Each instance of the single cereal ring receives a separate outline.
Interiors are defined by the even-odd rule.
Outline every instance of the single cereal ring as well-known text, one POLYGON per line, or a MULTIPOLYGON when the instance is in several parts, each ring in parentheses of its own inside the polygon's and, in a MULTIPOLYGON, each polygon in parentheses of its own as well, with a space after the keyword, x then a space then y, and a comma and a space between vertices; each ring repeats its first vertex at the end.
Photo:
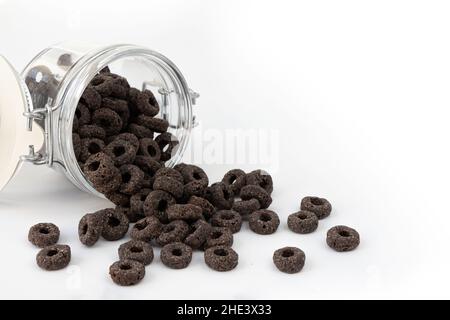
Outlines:
POLYGON ((239 195, 241 188, 245 186, 246 184, 246 174, 243 170, 239 169, 234 169, 229 171, 223 176, 222 182, 226 184, 227 185, 229 185, 234 195, 239 195))
POLYGON ((113 282, 121 286, 129 286, 134 285, 140 282, 144 278, 145 274, 145 266, 140 262, 132 260, 122 260, 116 262, 110 266, 109 272, 113 282))
POLYGON ((199 207, 195 205, 189 204, 173 204, 167 208, 167 214, 168 218, 170 221, 179 220, 183 220, 189 222, 194 222, 198 220, 203 219, 202 209, 199 207))
POLYGON ((116 139, 110 143, 104 148, 104 152, 109 155, 114 162, 115 166, 119 167, 126 164, 130 164, 134 162, 136 155, 137 150, 134 147, 129 141, 122 140, 120 139, 116 139))
POLYGON ((273 261, 275 265, 280 271, 291 274, 300 272, 303 268, 305 263, 305 253, 301 249, 294 247, 285 247, 275 251, 273 257, 273 261))
POLYGON ((171 159, 173 154, 175 154, 178 148, 179 142, 175 136, 168 132, 163 132, 155 138, 155 142, 159 145, 161 152, 161 160, 163 161, 167 161, 171 159))
POLYGON ((123 261, 124 260, 130 260, 137 261, 145 265, 149 265, 154 259, 154 254, 153 249, 151 245, 143 241, 135 240, 131 240, 119 246, 118 253, 119 259, 123 261))
POLYGON ((143 126, 149 129, 154 132, 162 133, 167 131, 169 125, 168 121, 164 119, 147 116, 143 114, 140 115, 135 118, 135 123, 139 125, 143 126))
POLYGON ((344 252, 353 250, 360 245, 360 238, 359 234, 356 230, 346 226, 336 226, 332 228, 327 232, 327 244, 333 249, 339 252, 344 252))
POLYGON ((57 243, 59 239, 60 235, 60 230, 55 224, 51 223, 38 223, 30 228, 28 235, 28 240, 33 244, 38 247, 43 248, 57 243))
POLYGON ((80 140, 80 153, 79 157, 81 162, 86 162, 88 158, 100 152, 104 149, 105 146, 104 141, 96 138, 86 138, 80 140))
POLYGON ((231 247, 221 246, 215 246, 217 247, 212 247, 205 250, 204 256, 205 262, 211 269, 222 272, 229 271, 235 268, 238 264, 238 255, 231 247))
POLYGON ((202 247, 206 241, 207 237, 211 234, 212 230, 212 226, 210 224, 203 220, 199 220, 197 221, 191 225, 191 233, 185 238, 184 243, 191 247, 193 249, 198 249, 202 247))
POLYGON ((141 219, 145 218, 144 209, 143 205, 148 195, 152 190, 146 188, 142 188, 140 191, 131 196, 130 201, 130 208, 128 217, 131 223, 132 222, 136 222, 141 219))
POLYGON ((183 184, 184 182, 183 176, 176 170, 172 168, 169 168, 163 167, 157 171, 155 175, 155 178, 160 177, 168 177, 174 179, 179 182, 183 184))
POLYGON ((130 207, 122 206, 117 206, 116 205, 115 210, 120 212, 125 215, 128 219, 130 223, 134 223, 146 217, 133 212, 132 211, 130 207))
POLYGON ((105 215, 105 223, 102 232, 102 236, 105 240, 110 241, 115 241, 120 239, 124 237, 127 232, 129 227, 129 223, 128 219, 125 214, 121 212, 114 209, 104 209, 97 212, 105 215))
POLYGON ((121 131, 122 127, 122 119, 117 113, 110 109, 106 108, 101 108, 93 112, 92 119, 92 124, 98 125, 104 129, 107 136, 117 134, 121 131))
POLYGON ((204 245, 204 249, 217 246, 224 246, 231 247, 233 243, 233 234, 230 230, 229 228, 223 227, 212 227, 210 234, 207 237, 206 241, 204 245))
POLYGON ((70 263, 71 257, 71 248, 67 245, 59 245, 58 244, 54 245, 48 246, 39 251, 36 257, 36 261, 38 266, 43 269, 49 271, 53 271, 62 269, 66 267, 70 263))
POLYGON ((269 207, 272 202, 272 199, 270 195, 266 190, 259 186, 255 185, 247 185, 241 189, 240 196, 242 200, 258 199, 256 200, 258 200, 260 204, 262 209, 265 209, 269 207))
POLYGON ((329 216, 332 210, 332 206, 330 202, 326 199, 317 197, 310 197, 310 196, 302 199, 300 209, 302 210, 309 211, 315 213, 319 220, 325 218, 329 216))
POLYGON ((189 198, 188 203, 199 207, 202 208, 202 212, 203 216, 206 220, 209 220, 216 211, 216 208, 207 200, 201 197, 199 197, 194 195, 189 198))
POLYGON ((78 103, 75 113, 75 115, 78 119, 79 125, 80 127, 84 125, 89 124, 91 120, 91 115, 90 111, 87 106, 80 102, 81 103, 78 103))
POLYGON ((125 164, 120 167, 120 171, 122 179, 122 183, 119 189, 120 192, 125 194, 132 195, 139 191, 141 188, 144 177, 144 172, 138 167, 134 165, 129 164, 125 164))
POLYGON ((195 181, 199 182, 206 187, 208 186, 209 182, 208 176, 206 174, 204 170, 197 166, 193 165, 192 165, 181 164, 177 165, 178 169, 182 175, 183 176, 184 182, 186 185, 190 183, 195 181))
POLYGON ((248 173, 246 177, 246 181, 247 185, 257 185, 261 187, 266 190, 269 195, 273 192, 273 182, 272 178, 266 171, 262 170, 255 170, 249 173, 248 173))
POLYGON ((163 226, 162 232, 159 236, 156 241, 158 245, 163 246, 170 243, 179 242, 183 242, 187 236, 189 232, 189 225, 185 221, 181 220, 175 220, 163 226))
POLYGON ((117 174, 112 177, 108 180, 96 180, 90 181, 96 190, 101 193, 106 194, 112 193, 117 191, 122 183, 122 179, 119 170, 117 170, 117 174))
POLYGON ((240 231, 242 224, 242 218, 239 213, 236 212, 232 210, 220 210, 213 215, 211 219, 211 223, 213 226, 229 228, 232 233, 236 233, 240 231))
POLYGON ((258 210, 249 215, 249 226, 252 231, 258 234, 265 235, 271 234, 275 232, 278 228, 280 221, 278 215, 274 212, 270 210, 262 210, 258 210))
POLYGON ((182 171, 189 165, 185 163, 180 163, 176 164, 173 168, 174 169, 181 173, 182 173, 182 171))
POLYGON ((318 227, 319 221, 317 217, 314 213, 308 211, 302 210, 292 214, 288 216, 287 225, 288 223, 288 228, 292 231, 296 233, 302 234, 306 234, 314 232, 318 227))
POLYGON ((81 152, 81 140, 79 134, 75 133, 73 133, 72 136, 72 141, 74 153, 77 160, 79 160, 79 159, 81 152))
POLYGON ((93 111, 99 109, 101 106, 101 96, 92 86, 88 86, 84 91, 81 97, 80 102, 87 106, 89 109, 93 111))
POLYGON ((102 101, 102 108, 107 108, 112 110, 118 114, 122 120, 122 126, 123 128, 127 126, 130 117, 130 113, 127 101, 121 99, 113 98, 103 98, 102 101))
POLYGON ((142 114, 153 117, 159 113, 159 106, 152 92, 148 90, 146 90, 143 92, 135 88, 130 88, 128 95, 130 103, 131 103, 135 113, 138 114, 142 114))
POLYGON ((114 204, 118 206, 124 207, 128 207, 130 204, 130 196, 128 195, 123 194, 119 192, 111 192, 113 193, 108 193, 104 194, 106 198, 112 202, 114 204))
POLYGON ((183 199, 186 200, 190 198, 192 196, 204 197, 206 193, 207 189, 207 184, 206 186, 203 180, 199 180, 197 181, 193 181, 188 183, 184 185, 184 190, 183 199))
POLYGON ((236 211, 237 212, 242 216, 246 218, 252 213, 258 210, 262 207, 257 199, 251 199, 249 200, 243 200, 237 201, 233 203, 232 210, 236 211))
POLYGON ((161 154, 161 152, 158 145, 153 139, 149 138, 142 138, 144 139, 140 139, 140 141, 139 154, 143 155, 143 156, 152 158, 154 160, 160 160, 161 154))
POLYGON ((153 186, 154 181, 154 177, 156 173, 162 166, 159 162, 155 160, 150 157, 146 157, 141 155, 137 155, 135 159, 134 164, 138 166, 144 173, 144 181, 142 186, 145 188, 152 188, 153 186))
POLYGON ((164 176, 158 176, 160 177, 155 177, 155 179, 153 185, 153 189, 156 190, 160 190, 165 191, 169 193, 175 197, 177 199, 181 198, 183 195, 184 189, 184 185, 180 182, 172 178, 164 176))
POLYGON ((185 244, 181 242, 173 242, 175 243, 170 243, 164 246, 161 250, 160 257, 163 264, 170 268, 175 269, 182 269, 187 267, 190 263, 192 259, 192 248, 185 244))
POLYGON ((155 239, 161 234, 162 230, 162 225, 158 219, 154 216, 150 216, 142 219, 137 222, 134 226, 131 231, 130 237, 134 240, 139 240, 149 242, 154 239, 155 239))
POLYGON ((145 127, 134 123, 130 123, 127 128, 127 130, 128 132, 133 134, 138 138, 140 139, 145 138, 149 138, 153 139, 154 135, 154 132, 149 129, 145 127))
POLYGON ((231 209, 234 202, 234 195, 232 191, 231 186, 226 184, 222 182, 217 182, 208 187, 206 191, 206 197, 216 208, 221 209, 231 209))
POLYGON ((78 227, 78 231, 79 239, 81 243, 87 246, 93 246, 97 242, 101 235, 105 221, 105 215, 103 214, 90 213, 83 216, 79 223, 78 227))
POLYGON ((90 84, 93 89, 102 97, 106 97, 111 95, 112 93, 113 87, 111 81, 113 80, 109 77, 108 77, 106 73, 100 73, 93 78, 90 84))
POLYGON ((120 133, 120 134, 108 137, 107 142, 108 144, 114 141, 115 140, 122 140, 127 141, 132 144, 135 149, 138 150, 139 148, 139 140, 134 134, 126 132, 122 133, 120 133))
POLYGON ((114 166, 114 162, 108 155, 103 152, 99 152, 89 157, 84 166, 84 172, 85 174, 91 182, 103 182, 109 180, 118 174, 120 175, 119 169, 114 166))
POLYGON ((162 222, 168 222, 167 209, 172 205, 176 204, 176 200, 173 196, 166 192, 161 190, 156 190, 149 193, 144 202, 143 206, 144 216, 154 216, 158 218, 162 222))
POLYGON ((79 128, 79 134, 81 138, 98 138, 96 139, 104 140, 106 136, 105 130, 101 127, 94 125, 84 125, 79 128))

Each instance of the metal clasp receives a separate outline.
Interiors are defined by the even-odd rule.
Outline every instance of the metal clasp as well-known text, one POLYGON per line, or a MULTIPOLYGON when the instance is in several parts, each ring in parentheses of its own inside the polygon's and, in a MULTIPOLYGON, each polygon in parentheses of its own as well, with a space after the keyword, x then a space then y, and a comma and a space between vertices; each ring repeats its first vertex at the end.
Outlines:
MULTIPOLYGON (((169 90, 165 88, 161 88, 157 91, 161 96, 162 105, 161 106, 163 118, 167 120, 166 118, 167 116, 167 111, 169 103, 168 98, 169 95, 174 92, 173 90, 169 90)), ((192 106, 197 104, 197 100, 200 96, 200 94, 196 92, 191 89, 189 89, 189 95, 191 102, 192 106)), ((192 127, 196 127, 199 124, 197 120, 195 115, 193 115, 192 122, 192 127)), ((179 128, 172 125, 171 125, 171 127, 177 128, 179 128)))

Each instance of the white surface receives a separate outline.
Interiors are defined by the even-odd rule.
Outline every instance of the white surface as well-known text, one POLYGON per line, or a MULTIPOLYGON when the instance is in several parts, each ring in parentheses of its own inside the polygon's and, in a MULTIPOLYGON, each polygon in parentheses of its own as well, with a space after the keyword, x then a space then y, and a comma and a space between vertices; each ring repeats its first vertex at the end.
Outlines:
MULTIPOLYGON (((282 224, 278 232, 270 237, 252 234, 246 226, 235 238, 235 248, 240 255, 239 267, 230 273, 214 273, 203 264, 201 253, 196 253, 190 268, 178 271, 166 269, 156 257, 141 285, 131 288, 116 287, 107 276, 108 267, 116 258, 117 243, 102 242, 90 249, 82 247, 77 240, 76 227, 82 214, 104 207, 108 203, 77 191, 61 176, 43 167, 24 167, 17 177, 0 195, 2 259, 0 266, 0 298, 299 298, 449 298, 450 273, 448 188, 450 155, 448 145, 449 130, 450 46, 450 7, 447 1, 133 1, 113 3, 109 1, 34 1, 0 0, 0 26, 1 52, 20 69, 36 53, 50 44, 67 39, 135 43, 153 48, 168 56, 181 68, 191 86, 202 94, 197 113, 202 122, 204 144, 229 128, 274 130, 280 137, 270 144, 272 152, 279 151, 270 163, 276 184, 272 208, 281 215, 282 224), (61 242, 72 245, 73 258, 69 269, 51 273, 39 270, 33 261, 37 250, 25 240, 30 225, 43 221, 52 221, 61 227, 61 242), (332 216, 322 222, 314 234, 303 236, 288 232, 285 222, 288 214, 296 210, 301 197, 310 194, 328 197, 334 206, 332 216), (346 224, 360 230, 362 244, 355 252, 342 254, 334 253, 325 244, 326 229, 337 224, 346 224), (287 275, 276 271, 271 261, 273 250, 285 245, 297 245, 306 251, 306 268, 298 275, 287 275)), ((206 165, 213 182, 234 165, 206 165)), ((245 165, 249 169, 260 165, 245 165)))

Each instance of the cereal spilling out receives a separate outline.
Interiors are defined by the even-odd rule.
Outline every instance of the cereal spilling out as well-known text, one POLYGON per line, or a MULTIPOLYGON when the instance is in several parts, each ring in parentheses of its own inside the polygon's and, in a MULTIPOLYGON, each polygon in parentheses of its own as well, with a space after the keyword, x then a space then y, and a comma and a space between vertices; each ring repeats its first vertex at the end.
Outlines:
MULTIPOLYGON (((248 221, 249 229, 259 235, 269 235, 275 233, 280 225, 279 215, 269 208, 272 202, 273 182, 272 177, 262 169, 247 173, 240 169, 233 169, 226 173, 221 181, 211 183, 205 171, 198 166, 182 163, 170 168, 164 165, 177 151, 179 142, 175 136, 168 132, 169 124, 160 114, 160 108, 156 98, 150 90, 139 90, 130 86, 127 80, 105 68, 91 82, 84 92, 75 112, 73 126, 73 149, 81 170, 94 188, 115 204, 115 208, 108 208, 84 215, 78 224, 78 235, 81 243, 90 248, 102 238, 108 241, 115 241, 125 238, 128 234, 131 239, 120 245, 118 252, 119 260, 111 265, 109 271, 112 280, 118 285, 127 286, 137 284, 145 277, 145 267, 154 261, 153 245, 161 247, 160 260, 166 266, 173 269, 183 269, 190 265, 194 250, 204 251, 204 261, 210 269, 223 272, 237 268, 239 256, 232 247, 235 233, 240 232, 242 225, 248 221)), ((70 247, 56 244, 59 238, 59 230, 54 224, 39 224, 30 228, 29 241, 43 249, 38 253, 37 262, 40 267, 47 270, 56 270, 67 266, 70 260, 70 247)), ((301 202, 300 211, 289 215, 287 222, 288 228, 295 233, 304 234, 313 232, 318 228, 319 220, 331 215, 332 206, 326 199, 315 197, 305 197, 301 202)), ((296 273, 302 270, 305 263, 305 252, 295 247, 285 247, 274 252, 273 262, 281 272, 296 273)), ((327 233, 327 244, 337 251, 349 251, 359 245, 359 234, 349 227, 337 226, 327 233)))

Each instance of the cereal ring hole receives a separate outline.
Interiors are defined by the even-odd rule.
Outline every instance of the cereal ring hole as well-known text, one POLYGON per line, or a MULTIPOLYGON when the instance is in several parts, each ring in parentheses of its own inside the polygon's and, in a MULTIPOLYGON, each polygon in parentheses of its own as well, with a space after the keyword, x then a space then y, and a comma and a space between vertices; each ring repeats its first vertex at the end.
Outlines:
POLYGON ((103 119, 103 118, 99 120, 99 125, 104 128, 108 128, 112 125, 111 124, 109 119, 103 119))
POLYGON ((122 270, 128 270, 132 269, 131 265, 127 264, 122 264, 118 267, 122 270))
POLYGON ((173 249, 171 253, 173 254, 171 255, 178 256, 182 256, 182 252, 181 249, 175 248, 177 249, 173 249))
POLYGON ((88 224, 84 224, 82 228, 82 234, 85 235, 87 233, 88 229, 88 224))
POLYGON ((143 201, 145 201, 147 197, 147 195, 143 194, 140 196, 140 200, 143 201))
POLYGON ((286 258, 290 257, 294 255, 294 252, 292 250, 288 249, 286 251, 285 249, 282 253, 282 257, 286 258))
POLYGON ((338 233, 338 234, 343 237, 350 237, 350 233, 347 231, 343 230, 338 233))
POLYGON ((131 174, 128 172, 126 172, 122 174, 122 179, 123 183, 128 183, 131 179, 131 174))
POLYGON ((90 154, 95 154, 101 151, 101 147, 96 143, 95 142, 91 142, 88 147, 88 150, 90 154))
POLYGON ((193 178, 196 180, 201 180, 202 178, 202 177, 198 172, 194 172, 193 174, 193 178))
POLYGON ((220 238, 223 234, 223 233, 219 231, 215 231, 211 234, 211 238, 213 239, 217 239, 220 238))
POLYGON ((138 223, 134 226, 139 230, 140 230, 140 231, 145 229, 148 225, 145 221, 138 223))
POLYGON ((44 234, 49 234, 49 230, 46 228, 41 228, 40 230, 39 228, 39 233, 44 234))
POLYGON ((322 199, 318 198, 311 198, 311 200, 310 200, 313 205, 320 206, 324 204, 324 201, 322 199))
POLYGON ((154 148, 155 147, 150 145, 147 147, 147 151, 151 157, 154 157, 157 153, 156 149, 154 148))
POLYGON ((108 225, 112 227, 116 227, 120 225, 120 220, 115 217, 109 217, 108 220, 108 225))
POLYGON ((224 249, 220 248, 221 249, 215 249, 214 252, 215 255, 224 257, 228 255, 228 251, 224 249))
POLYGON ((165 211, 167 209, 168 205, 168 204, 167 200, 163 199, 161 199, 158 203, 157 210, 160 211, 165 211))
POLYGON ((115 146, 113 149, 113 154, 117 157, 121 156, 121 155, 125 154, 126 151, 124 147, 122 146, 115 146))
POLYGON ((267 222, 272 220, 272 218, 269 214, 265 213, 262 213, 259 218, 260 221, 267 222))
POLYGON ((301 220, 305 220, 309 217, 305 214, 303 213, 298 215, 297 214, 297 218, 301 220))
POLYGON ((97 171, 100 166, 100 162, 99 161, 96 161, 92 162, 90 165, 89 163, 88 170, 91 171, 97 171))
POLYGON ((51 257, 57 254, 59 252, 56 250, 51 250, 47 252, 47 256, 50 257, 51 257))
POLYGON ((140 247, 134 246, 130 248, 130 252, 135 253, 139 253, 143 252, 143 249, 140 247))
POLYGON ((171 232, 175 230, 175 226, 174 225, 171 225, 167 226, 167 227, 165 231, 165 233, 167 233, 171 232))

